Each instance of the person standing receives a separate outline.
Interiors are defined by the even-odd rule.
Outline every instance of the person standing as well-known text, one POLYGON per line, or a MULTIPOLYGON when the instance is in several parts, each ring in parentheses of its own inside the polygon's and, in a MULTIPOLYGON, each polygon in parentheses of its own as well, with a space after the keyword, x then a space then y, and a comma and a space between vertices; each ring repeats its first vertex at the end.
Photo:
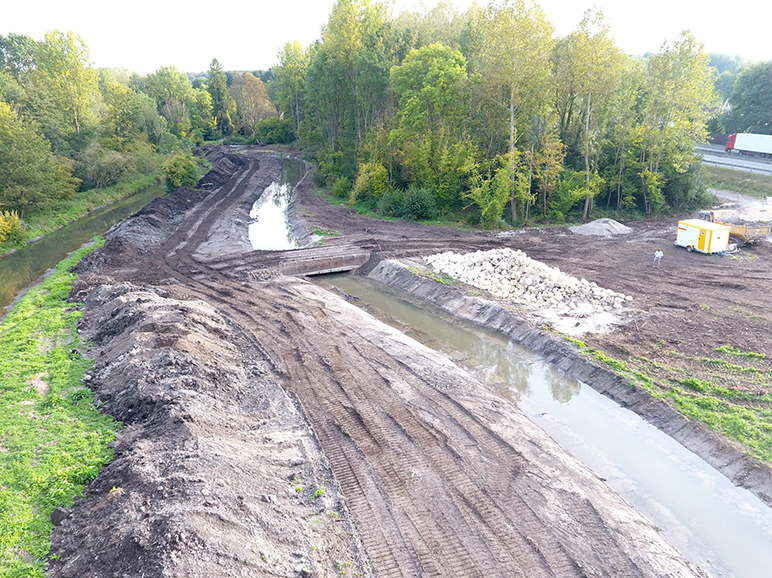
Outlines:
POLYGON ((660 266, 661 259, 663 255, 663 252, 659 249, 657 249, 654 254, 653 268, 654 267, 655 267, 659 268, 660 266))

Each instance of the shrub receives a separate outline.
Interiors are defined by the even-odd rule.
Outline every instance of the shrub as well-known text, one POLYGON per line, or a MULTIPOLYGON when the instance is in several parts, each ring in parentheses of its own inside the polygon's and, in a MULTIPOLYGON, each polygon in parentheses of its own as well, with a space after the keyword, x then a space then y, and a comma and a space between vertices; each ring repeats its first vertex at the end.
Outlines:
POLYGON ((368 197, 378 199, 382 197, 387 190, 388 182, 388 171, 380 162, 371 162, 360 165, 358 173, 352 193, 352 200, 359 198, 368 197))
POLYGON ((189 151, 180 151, 169 156, 163 166, 167 191, 172 192, 180 187, 195 185, 199 178, 199 168, 195 158, 189 151))
POLYGON ((290 120, 285 120, 278 117, 269 117, 258 122, 256 126, 253 142, 259 142, 267 144, 287 144, 292 143, 295 139, 294 123, 290 120))
POLYGON ((0 213, 0 244, 7 240, 14 244, 23 242, 24 238, 24 227, 16 211, 5 211, 0 213))
POLYGON ((406 190, 394 189, 387 192, 383 197, 380 206, 381 212, 387 215, 409 220, 428 220, 437 217, 437 206, 436 199, 433 193, 430 189, 412 185, 406 190))
POLYGON ((345 177, 340 176, 336 179, 333 184, 331 188, 331 193, 337 198, 346 198, 351 190, 351 184, 349 180, 345 177))

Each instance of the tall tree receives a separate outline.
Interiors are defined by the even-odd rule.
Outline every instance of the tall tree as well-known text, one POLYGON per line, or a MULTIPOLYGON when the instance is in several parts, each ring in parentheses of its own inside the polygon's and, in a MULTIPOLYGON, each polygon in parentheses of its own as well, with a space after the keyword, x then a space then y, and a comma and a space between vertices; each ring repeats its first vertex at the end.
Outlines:
POLYGON ((301 101, 309 59, 308 53, 304 51, 300 43, 296 42, 287 42, 278 54, 280 63, 276 70, 276 74, 278 82, 278 94, 279 106, 283 114, 292 119, 295 125, 295 131, 299 130, 301 118, 302 105, 301 101))
POLYGON ((518 125, 522 126, 533 115, 544 109, 548 101, 551 64, 549 58, 554 43, 552 26, 538 6, 526 7, 524 0, 507 0, 488 6, 481 29, 483 41, 476 58, 475 71, 482 75, 482 88, 485 92, 486 100, 499 110, 498 119, 507 119, 509 149, 512 219, 517 217, 516 143, 518 132, 518 125))
POLYGON ((236 106, 237 113, 236 130, 252 136, 255 132, 258 122, 269 116, 274 116, 273 107, 269 101, 266 89, 262 81, 248 72, 235 76, 229 88, 229 93, 236 106))
MULTIPOLYGON (((644 119, 638 130, 639 155, 638 172, 640 177, 644 206, 647 213, 655 212, 666 204, 667 191, 666 184, 668 172, 671 177, 685 174, 700 161, 693 146, 707 141, 706 124, 715 110, 716 102, 714 87, 715 69, 709 66, 709 56, 691 33, 685 30, 673 43, 664 43, 660 52, 648 60, 644 88, 646 94, 644 119)), ((691 192, 688 185, 683 190, 670 190, 670 201, 678 207, 687 203, 691 192)))
POLYGON ((211 96, 212 108, 212 114, 215 120, 215 126, 221 135, 227 135, 231 133, 232 129, 232 120, 229 113, 227 78, 218 60, 215 58, 211 61, 207 76, 207 90, 211 96))
POLYGON ((80 37, 71 32, 66 33, 56 30, 46 33, 44 42, 39 44, 36 56, 37 68, 32 72, 27 93, 29 97, 28 106, 33 116, 42 125, 45 136, 51 140, 57 151, 66 152, 73 143, 72 134, 79 135, 83 129, 95 127, 97 119, 95 112, 100 102, 97 72, 91 67, 88 50, 80 37))

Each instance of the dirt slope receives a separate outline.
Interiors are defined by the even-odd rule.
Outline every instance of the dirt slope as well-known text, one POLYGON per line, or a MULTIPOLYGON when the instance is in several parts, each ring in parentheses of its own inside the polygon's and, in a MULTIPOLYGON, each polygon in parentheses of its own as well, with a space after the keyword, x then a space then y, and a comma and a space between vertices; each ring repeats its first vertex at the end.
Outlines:
MULTIPOLYGON (((658 536, 656 529, 520 414, 516 407, 494 396, 448 360, 383 325, 341 299, 299 279, 275 274, 258 280, 249 270, 270 271, 278 256, 229 250, 218 231, 282 169, 279 158, 257 150, 235 160, 220 152, 236 173, 211 195, 182 191, 149 207, 110 236, 104 248, 83 261, 75 297, 86 300, 82 334, 95 342, 96 370, 90 382, 105 409, 128 424, 116 442, 116 456, 54 533, 50 576, 334 576, 339 575, 412 576, 694 576, 692 568, 658 536), (220 242, 224 258, 211 260, 220 242), (208 242, 206 256, 198 249, 208 242)), ((416 254, 440 247, 474 248, 499 245, 503 240, 431 227, 372 221, 317 203, 312 196, 301 196, 301 213, 308 222, 345 233, 335 243, 345 248, 378 248, 391 253, 416 254)))

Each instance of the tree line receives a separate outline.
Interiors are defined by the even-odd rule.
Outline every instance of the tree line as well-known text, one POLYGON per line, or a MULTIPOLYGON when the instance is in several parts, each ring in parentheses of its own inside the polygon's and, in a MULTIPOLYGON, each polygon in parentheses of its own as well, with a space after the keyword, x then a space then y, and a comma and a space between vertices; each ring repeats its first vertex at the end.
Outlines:
POLYGON ((706 141, 706 123, 717 114, 719 102, 714 90, 715 71, 708 55, 690 32, 685 32, 646 58, 632 58, 620 52, 600 11, 590 9, 572 33, 558 38, 540 7, 517 0, 500 1, 483 8, 477 4, 461 14, 445 3, 425 14, 406 12, 390 17, 385 5, 365 0, 337 0, 320 39, 306 48, 293 41, 280 49, 274 94, 283 118, 293 121, 299 142, 314 151, 320 167, 320 181, 338 195, 395 214, 424 218, 439 213, 463 213, 473 222, 489 226, 532 219, 564 220, 570 216, 587 218, 595 209, 652 213, 695 206, 704 200, 694 145, 706 141))
POLYGON ((196 170, 191 170, 192 157, 188 151, 193 145, 233 135, 254 136, 261 121, 276 116, 277 112, 261 79, 249 72, 226 73, 215 58, 204 76, 192 79, 174 67, 163 67, 145 76, 118 69, 97 69, 91 64, 87 47, 79 35, 54 30, 39 41, 25 35, 0 36, 0 221, 0 233, 25 217, 85 190, 105 188, 135 175, 157 172, 165 161, 174 185, 195 183, 196 170))

